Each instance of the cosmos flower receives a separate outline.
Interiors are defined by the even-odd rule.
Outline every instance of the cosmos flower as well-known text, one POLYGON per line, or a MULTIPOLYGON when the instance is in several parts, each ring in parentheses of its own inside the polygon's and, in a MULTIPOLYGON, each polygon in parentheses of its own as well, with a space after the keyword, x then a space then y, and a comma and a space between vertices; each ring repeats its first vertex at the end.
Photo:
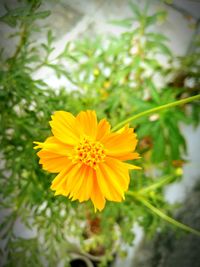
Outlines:
POLYGON ((129 169, 140 169, 136 166, 123 161, 139 158, 139 154, 134 152, 137 142, 136 135, 128 125, 116 132, 111 132, 111 127, 107 120, 103 119, 98 123, 95 111, 81 111, 75 118, 70 112, 60 111, 55 112, 50 123, 53 136, 49 137, 43 142, 33 142, 36 144, 35 149, 39 148, 41 149, 37 154, 40 159, 39 163, 42 164, 43 169, 53 173, 58 173, 51 185, 51 189, 55 191, 55 195, 63 195, 73 200, 78 200, 81 202, 91 199, 96 210, 101 210, 105 207, 106 200, 120 202, 124 199, 124 194, 128 189, 130 180, 129 169))

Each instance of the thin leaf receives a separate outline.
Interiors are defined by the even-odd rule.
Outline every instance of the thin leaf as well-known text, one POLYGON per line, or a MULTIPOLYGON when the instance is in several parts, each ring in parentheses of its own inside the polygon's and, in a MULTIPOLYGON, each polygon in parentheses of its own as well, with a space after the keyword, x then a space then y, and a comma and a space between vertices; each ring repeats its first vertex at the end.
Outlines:
POLYGON ((144 198, 140 196, 137 195, 136 198, 143 204, 148 208, 155 214, 157 215, 161 218, 168 222, 176 227, 188 232, 194 234, 198 236, 200 236, 200 231, 199 231, 188 226, 172 218, 164 213, 160 210, 154 206, 144 198))
POLYGON ((129 19, 117 20, 111 20, 110 22, 111 24, 127 28, 130 28, 131 27, 133 23, 133 19, 131 18, 127 18, 129 19))
POLYGON ((137 5, 132 2, 134 1, 129 1, 129 4, 133 13, 138 20, 140 19, 142 15, 140 10, 138 6, 137 5))

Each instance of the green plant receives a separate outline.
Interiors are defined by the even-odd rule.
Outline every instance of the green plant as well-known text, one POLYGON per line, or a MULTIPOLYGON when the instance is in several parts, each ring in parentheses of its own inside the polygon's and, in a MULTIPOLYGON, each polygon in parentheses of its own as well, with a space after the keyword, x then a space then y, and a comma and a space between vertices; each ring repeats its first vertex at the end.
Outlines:
MULTIPOLYGON (((0 142, 1 158, 0 175, 1 212, 7 212, 2 220, 0 228, 1 239, 6 240, 3 252, 5 260, 4 266, 55 266, 60 259, 68 264, 70 257, 70 252, 75 249, 71 243, 71 237, 77 239, 86 250, 91 250, 84 242, 86 228, 90 227, 90 223, 98 217, 100 224, 100 232, 94 236, 94 244, 103 244, 105 253, 105 262, 111 257, 110 248, 117 237, 113 230, 117 223, 120 230, 121 242, 132 244, 135 235, 130 230, 134 222, 139 223, 147 234, 153 235, 158 227, 164 229, 165 223, 159 216, 155 216, 152 212, 152 206, 157 209, 157 213, 162 210, 167 214, 172 214, 172 208, 165 200, 163 196, 163 186, 181 178, 180 170, 183 164, 186 147, 185 141, 178 125, 180 121, 193 123, 194 118, 187 113, 186 106, 175 106, 171 109, 166 109, 158 113, 157 106, 178 100, 182 97, 182 88, 171 82, 170 78, 173 71, 172 65, 175 58, 167 46, 167 38, 162 34, 152 31, 151 26, 166 17, 166 12, 158 12, 154 14, 148 14, 148 8, 140 9, 131 3, 133 16, 127 20, 111 22, 126 28, 122 35, 90 38, 86 37, 73 43, 67 43, 64 52, 52 57, 54 50, 54 39, 52 31, 47 31, 47 43, 35 43, 33 35, 38 28, 37 21, 49 15, 49 11, 39 11, 40 0, 21 2, 19 8, 13 9, 8 8, 4 16, 0 20, 15 28, 19 40, 16 45, 14 54, 6 57, 2 49, 0 78, 1 82, 0 93, 0 105, 1 109, 0 122, 0 142), (138 149, 142 157, 140 161, 144 171, 132 173, 130 188, 140 193, 146 190, 144 199, 135 194, 135 199, 129 192, 125 201, 118 204, 110 202, 102 213, 94 214, 91 203, 84 203, 80 205, 76 202, 71 202, 64 197, 60 196, 55 197, 49 188, 53 177, 40 169, 32 142, 36 140, 43 140, 49 135, 48 122, 52 113, 56 110, 68 110, 75 113, 86 109, 96 109, 99 118, 108 117, 113 126, 133 115, 137 118, 138 113, 153 109, 152 115, 138 118, 134 123, 139 140, 138 149), (53 69, 58 77, 66 77, 77 89, 69 93, 63 88, 56 91, 41 79, 35 80, 32 74, 42 68, 48 68, 53 69), (26 228, 35 230, 37 234, 30 238, 26 238, 16 235, 15 228, 17 219, 21 221, 26 228), (166 65, 161 64, 159 56, 165 57, 166 65), (158 75, 162 81, 162 87, 155 81, 158 75), (70 70, 65 67, 67 63, 71 65, 70 70), (112 231, 112 238, 107 238, 112 231)), ((194 56, 188 65, 188 70, 195 60, 194 56)))

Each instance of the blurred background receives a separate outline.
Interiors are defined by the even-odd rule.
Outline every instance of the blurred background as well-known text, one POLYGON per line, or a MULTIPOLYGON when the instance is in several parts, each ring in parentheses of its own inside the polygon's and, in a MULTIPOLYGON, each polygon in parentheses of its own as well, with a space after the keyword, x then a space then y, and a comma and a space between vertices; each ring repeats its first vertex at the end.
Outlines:
MULTIPOLYGON (((90 202, 86 203, 71 202, 63 196, 55 197, 49 188, 54 176, 42 170, 33 147, 33 141, 38 140, 43 141, 50 133, 48 122, 52 113, 57 110, 66 110, 76 115, 80 110, 95 109, 99 118, 107 118, 113 126, 132 115, 157 106, 199 94, 200 76, 200 40, 199 36, 200 24, 200 1, 196 0, 137 1, 117 0, 74 0, 44 1, 34 0, 12 1, 0 2, 0 33, 1 37, 0 104, 0 201, 0 266, 78 266, 176 267, 200 267, 200 238, 192 234, 188 234, 168 223, 135 199, 128 196, 123 203, 108 203, 103 212, 94 214, 93 208, 90 202)), ((130 189, 140 192, 145 188, 156 184, 155 189, 146 191, 145 199, 158 210, 200 231, 200 170, 199 166, 200 136, 199 117, 200 106, 197 101, 134 121, 131 125, 135 128, 139 141, 137 149, 142 158, 136 163, 144 168, 139 172, 132 171, 130 189)))

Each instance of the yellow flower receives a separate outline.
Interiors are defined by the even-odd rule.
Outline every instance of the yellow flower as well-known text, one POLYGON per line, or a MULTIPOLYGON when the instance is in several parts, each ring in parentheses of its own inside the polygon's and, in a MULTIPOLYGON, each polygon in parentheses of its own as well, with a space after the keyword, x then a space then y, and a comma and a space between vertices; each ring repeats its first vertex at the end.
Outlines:
POLYGON ((55 195, 63 195, 68 197, 72 200, 78 200, 81 202, 91 199, 95 208, 101 211, 104 208, 106 200, 120 202, 124 199, 124 194, 128 188, 130 179, 129 174, 129 169, 139 169, 139 167, 124 162, 125 160, 136 159, 139 157, 138 153, 133 153, 137 144, 137 140, 132 128, 125 126, 117 132, 111 132, 110 125, 104 118, 98 124, 95 111, 81 111, 75 118, 70 112, 60 111, 55 112, 50 123, 53 135, 45 140, 43 143, 39 142, 33 142, 36 144, 35 149, 42 148, 37 154, 40 159, 39 163, 42 164, 44 170, 58 174, 52 182, 51 189, 55 191, 55 195))

